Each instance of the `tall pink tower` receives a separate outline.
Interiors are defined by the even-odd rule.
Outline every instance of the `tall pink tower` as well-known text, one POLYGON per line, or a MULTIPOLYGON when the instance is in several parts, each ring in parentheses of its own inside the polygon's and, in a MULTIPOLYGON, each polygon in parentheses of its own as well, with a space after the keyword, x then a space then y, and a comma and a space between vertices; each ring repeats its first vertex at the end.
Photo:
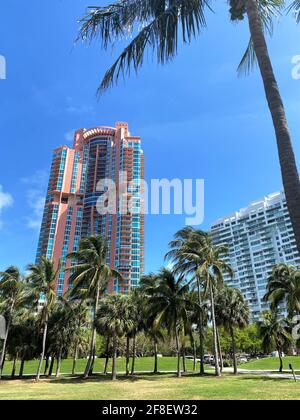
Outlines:
POLYGON ((60 296, 70 288, 68 272, 64 269, 70 265, 70 261, 66 258, 69 253, 77 250, 79 241, 83 237, 100 235, 107 240, 108 246, 107 262, 122 273, 124 281, 112 280, 109 285, 108 291, 126 293, 132 288, 137 287, 144 268, 144 222, 141 180, 144 178, 144 158, 140 137, 132 136, 129 132, 127 123, 116 123, 115 128, 102 126, 89 129, 80 129, 75 132, 73 148, 62 146, 54 150, 49 182, 37 253, 37 263, 42 255, 54 261, 57 268, 60 261, 61 267, 56 286, 57 292, 60 296), (104 179, 110 179, 115 182, 118 193, 120 173, 126 173, 129 184, 127 193, 128 199, 134 204, 135 212, 118 212, 114 214, 100 214, 96 207, 97 202, 103 191, 97 191, 97 183, 104 179))

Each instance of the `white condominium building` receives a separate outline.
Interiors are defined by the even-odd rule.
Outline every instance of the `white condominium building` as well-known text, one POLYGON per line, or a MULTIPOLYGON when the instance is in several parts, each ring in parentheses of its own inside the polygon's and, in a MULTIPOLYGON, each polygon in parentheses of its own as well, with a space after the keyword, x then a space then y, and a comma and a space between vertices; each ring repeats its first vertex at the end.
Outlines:
POLYGON ((224 281, 230 286, 241 290, 249 304, 252 314, 253 321, 259 320, 261 312, 270 308, 263 300, 266 291, 267 281, 274 265, 281 262, 300 267, 300 256, 297 250, 292 227, 284 195, 283 193, 274 193, 260 200, 252 202, 248 207, 221 219, 214 223, 211 229, 214 244, 227 244, 230 253, 226 259, 231 265, 235 273, 233 280, 227 274, 224 281))

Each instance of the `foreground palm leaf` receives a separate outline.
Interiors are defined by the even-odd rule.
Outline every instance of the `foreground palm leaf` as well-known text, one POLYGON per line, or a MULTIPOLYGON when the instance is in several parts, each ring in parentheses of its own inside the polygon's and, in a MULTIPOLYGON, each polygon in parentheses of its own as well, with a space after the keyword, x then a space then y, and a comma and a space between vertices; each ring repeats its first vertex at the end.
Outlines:
MULTIPOLYGON (((132 69, 137 72, 140 68, 148 51, 156 53, 158 62, 163 64, 171 60, 176 55, 180 38, 183 43, 188 43, 201 32, 206 25, 205 14, 212 1, 207 0, 122 0, 105 7, 92 7, 83 19, 79 38, 90 41, 99 36, 103 48, 107 49, 109 45, 117 41, 130 37, 131 41, 113 65, 106 73, 99 88, 100 94, 118 81, 121 76, 129 76, 132 69)), ((239 69, 249 70, 257 59, 263 82, 266 95, 276 135, 280 163, 284 189, 298 249, 300 253, 300 181, 283 103, 273 70, 265 38, 265 32, 272 33, 273 21, 287 3, 285 0, 228 0, 231 21, 243 20, 247 16, 249 24, 250 36, 250 42, 239 69)), ((290 10, 294 11, 299 22, 300 18, 300 0, 295 0, 290 5, 290 10)))

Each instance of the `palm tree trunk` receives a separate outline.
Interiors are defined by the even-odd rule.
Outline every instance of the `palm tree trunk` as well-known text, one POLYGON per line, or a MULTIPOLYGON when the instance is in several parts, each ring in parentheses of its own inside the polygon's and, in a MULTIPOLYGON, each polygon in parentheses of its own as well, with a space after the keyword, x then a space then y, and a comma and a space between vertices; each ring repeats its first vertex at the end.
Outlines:
POLYGON ((77 360, 78 356, 78 342, 76 339, 76 342, 74 352, 73 358, 72 371, 72 375, 75 375, 76 369, 77 360))
POLYGON ((236 347, 235 336, 233 327, 230 327, 230 331, 232 342, 233 361, 234 370, 234 374, 237 375, 238 373, 237 359, 236 354, 236 347))
POLYGON ((283 362, 282 353, 281 349, 278 349, 279 358, 280 362, 280 366, 279 371, 281 374, 283 371, 283 362))
POLYGON ((126 345, 126 376, 129 376, 130 370, 130 365, 129 367, 130 359, 130 338, 131 337, 127 336, 126 341, 127 342, 126 345))
MULTIPOLYGON (((94 359, 96 343, 96 329, 93 322, 92 332, 92 336, 90 348, 90 352, 88 361, 84 374, 84 379, 86 379, 92 372, 93 359, 94 359)), ((98 311, 99 298, 100 294, 100 281, 98 281, 97 289, 94 307, 94 319, 98 311)))
POLYGON ((177 356, 177 377, 181 377, 181 365, 180 344, 178 330, 176 326, 175 331, 176 342, 177 356))
MULTIPOLYGON (((37 382, 40 378, 41 373, 42 365, 44 358, 46 346, 47 333, 48 327, 48 315, 47 313, 44 325, 43 337, 42 346, 42 350, 39 361, 36 377, 37 382)), ((47 305, 46 301, 45 304, 46 305, 47 305)))
POLYGON ((220 338, 219 329, 220 328, 216 327, 217 334, 218 350, 220 362, 220 369, 222 373, 224 369, 224 367, 223 358, 221 345, 220 338))
POLYGON ((110 341, 110 337, 107 338, 106 349, 106 357, 104 369, 104 374, 107 374, 108 365, 109 361, 109 353, 110 341))
POLYGON ((135 366, 136 350, 136 337, 134 334, 133 341, 133 347, 132 362, 131 375, 134 375, 135 371, 135 366))
POLYGON ((197 355, 196 342, 194 336, 192 342, 193 340, 193 369, 194 373, 196 371, 197 359, 197 355))
POLYGON ((14 305, 14 302, 13 302, 10 308, 9 316, 6 328, 5 337, 1 354, 0 361, 0 379, 2 378, 2 374, 4 366, 5 360, 6 350, 9 333, 10 328, 11 324, 12 317, 14 305))
POLYGON ((205 373, 204 360, 204 346, 203 327, 203 323, 201 305, 202 305, 201 292, 201 287, 199 278, 197 278, 198 299, 199 307, 199 329, 200 349, 200 374, 202 377, 205 373))
POLYGON ((13 360, 13 364, 11 376, 11 379, 14 379, 15 378, 16 368, 17 358, 18 356, 16 355, 13 360))
POLYGON ((114 335, 113 340, 113 355, 112 372, 112 379, 113 381, 117 379, 117 339, 116 335, 114 335))
POLYGON ((283 183, 288 208, 294 232, 298 250, 300 253, 300 184, 295 157, 285 111, 283 103, 275 76, 270 58, 256 1, 254 0, 246 0, 246 8, 253 45, 262 77, 268 104, 272 117, 275 130, 283 183))
POLYGON ((48 377, 51 377, 52 376, 55 360, 55 356, 53 355, 52 354, 50 366, 48 374, 48 377))
POLYGON ((219 363, 218 345, 217 332, 216 322, 215 315, 214 299, 214 295, 211 281, 209 278, 208 282, 209 280, 210 287, 209 285, 210 291, 211 309, 211 313, 213 329, 213 344, 214 348, 215 366, 215 375, 217 376, 221 376, 221 373, 219 363))
POLYGON ((187 372, 186 363, 186 350, 184 347, 182 350, 183 369, 184 374, 185 373, 187 372))
POLYGON ((154 374, 157 374, 158 372, 158 344, 156 340, 154 342, 154 374))
POLYGON ((22 358, 19 372, 19 378, 21 379, 23 378, 24 370, 25 360, 23 359, 22 358))
POLYGON ((49 365, 49 355, 47 355, 46 360, 44 372, 44 376, 48 375, 47 374, 48 369, 49 365))
POLYGON ((62 348, 60 348, 59 353, 57 360, 56 378, 58 378, 60 375, 61 366, 62 362, 62 348))

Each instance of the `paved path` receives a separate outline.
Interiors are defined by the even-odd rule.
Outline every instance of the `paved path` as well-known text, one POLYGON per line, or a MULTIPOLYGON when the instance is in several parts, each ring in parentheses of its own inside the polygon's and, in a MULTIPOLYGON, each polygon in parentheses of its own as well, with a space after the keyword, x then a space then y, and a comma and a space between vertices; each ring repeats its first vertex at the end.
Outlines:
MULTIPOLYGON (((294 377, 292 373, 285 371, 283 373, 279 373, 278 370, 254 370, 238 369, 238 373, 241 374, 255 375, 268 377, 271 378, 277 378, 294 380, 294 377)), ((222 371, 229 373, 233 373, 233 368, 224 368, 224 370, 222 371)), ((297 374, 296 377, 297 380, 300 380, 300 375, 297 374)))

